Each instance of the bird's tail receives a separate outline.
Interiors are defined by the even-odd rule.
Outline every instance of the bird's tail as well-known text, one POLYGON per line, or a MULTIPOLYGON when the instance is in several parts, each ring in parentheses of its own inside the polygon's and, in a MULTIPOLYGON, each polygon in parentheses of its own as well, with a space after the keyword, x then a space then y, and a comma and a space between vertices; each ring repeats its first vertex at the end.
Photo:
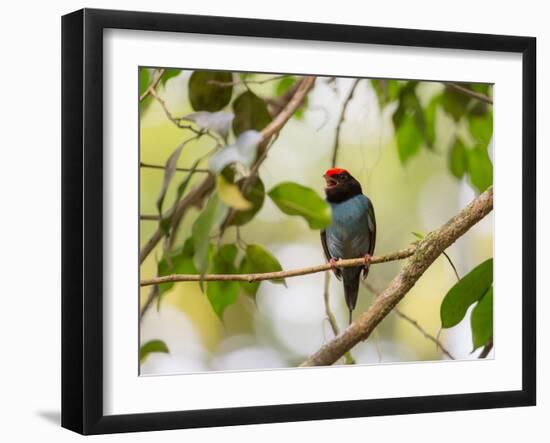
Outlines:
POLYGON ((342 269, 342 277, 343 281, 344 291, 345 298, 349 313, 349 325, 352 321, 352 312, 356 305, 358 296, 359 286, 362 269, 362 267, 354 267, 352 268, 346 268, 342 269))

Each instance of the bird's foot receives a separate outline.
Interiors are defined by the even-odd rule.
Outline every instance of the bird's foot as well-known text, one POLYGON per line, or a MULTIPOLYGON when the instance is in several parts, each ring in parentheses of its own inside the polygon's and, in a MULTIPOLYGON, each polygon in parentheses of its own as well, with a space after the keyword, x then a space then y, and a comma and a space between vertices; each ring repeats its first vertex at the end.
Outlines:
POLYGON ((368 254, 367 253, 364 257, 364 262, 366 266, 370 266, 370 265, 372 261, 372 255, 368 254))
POLYGON ((329 261, 330 266, 333 270, 337 268, 337 263, 339 259, 337 258, 331 258, 329 261))

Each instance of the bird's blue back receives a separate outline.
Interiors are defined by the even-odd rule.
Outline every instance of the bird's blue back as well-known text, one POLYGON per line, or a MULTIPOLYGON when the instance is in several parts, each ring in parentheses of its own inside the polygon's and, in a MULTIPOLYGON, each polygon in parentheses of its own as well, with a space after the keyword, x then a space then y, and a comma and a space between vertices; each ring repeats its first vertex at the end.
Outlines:
POLYGON ((332 210, 332 223, 326 229, 326 241, 331 257, 336 258, 354 258, 361 257, 369 253, 370 249, 371 234, 375 228, 372 220, 369 219, 369 210, 370 200, 365 195, 361 194, 339 203, 330 203, 332 210))

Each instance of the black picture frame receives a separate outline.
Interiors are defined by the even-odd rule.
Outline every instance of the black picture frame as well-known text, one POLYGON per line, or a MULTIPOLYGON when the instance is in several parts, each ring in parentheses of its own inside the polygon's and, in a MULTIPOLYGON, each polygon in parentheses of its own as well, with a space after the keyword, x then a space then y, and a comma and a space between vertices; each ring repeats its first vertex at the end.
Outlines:
POLYGON ((157 13, 83 9, 62 17, 62 426, 83 434, 91 434, 311 420, 535 405, 536 401, 536 89, 536 38, 526 37, 386 28, 157 13), (299 404, 285 404, 248 407, 106 416, 103 412, 103 298, 103 150, 102 146, 103 130, 103 31, 108 28, 309 40, 508 52, 521 54, 523 70, 522 167, 523 198, 522 327, 522 390, 513 391, 299 404))

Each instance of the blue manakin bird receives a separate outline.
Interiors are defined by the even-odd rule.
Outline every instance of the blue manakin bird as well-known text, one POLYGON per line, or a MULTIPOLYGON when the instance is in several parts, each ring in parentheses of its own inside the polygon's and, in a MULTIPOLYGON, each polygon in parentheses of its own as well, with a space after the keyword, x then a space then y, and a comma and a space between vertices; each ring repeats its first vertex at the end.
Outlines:
POLYGON ((373 205, 369 198, 362 193, 361 185, 347 170, 339 168, 333 168, 326 171, 324 175, 326 182, 325 191, 326 199, 332 210, 332 222, 321 234, 321 240, 325 256, 332 266, 333 271, 337 278, 343 280, 345 300, 349 311, 349 324, 352 320, 352 312, 356 305, 361 275, 361 272, 364 280, 368 275, 370 263, 375 246, 376 234, 376 223, 373 205), (337 260, 364 257, 365 265, 340 269, 336 267, 337 260))

